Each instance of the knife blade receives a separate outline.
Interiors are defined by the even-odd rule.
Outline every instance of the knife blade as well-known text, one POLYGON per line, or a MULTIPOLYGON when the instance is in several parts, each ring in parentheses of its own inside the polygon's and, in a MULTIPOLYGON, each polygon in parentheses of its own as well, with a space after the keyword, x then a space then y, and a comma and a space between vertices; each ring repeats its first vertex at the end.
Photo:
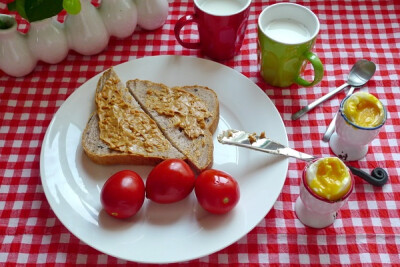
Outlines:
POLYGON ((281 155, 298 159, 305 161, 311 161, 317 158, 317 157, 301 152, 295 150, 281 144, 270 139, 266 137, 264 133, 258 135, 255 133, 250 133, 243 131, 233 129, 229 129, 220 133, 217 137, 217 139, 220 143, 225 144, 237 146, 251 149, 277 155, 281 155))
MULTIPOLYGON (((242 147, 264 152, 277 155, 281 155, 298 159, 309 162, 313 160, 319 158, 302 152, 300 152, 285 146, 266 137, 264 133, 258 135, 255 133, 248 133, 244 131, 230 129, 224 131, 217 136, 217 139, 220 143, 242 147)), ((371 175, 364 171, 360 169, 347 165, 352 173, 357 176, 363 179, 369 183, 375 186, 383 186, 388 180, 388 176, 387 172, 383 169, 378 167, 372 171, 371 175)))

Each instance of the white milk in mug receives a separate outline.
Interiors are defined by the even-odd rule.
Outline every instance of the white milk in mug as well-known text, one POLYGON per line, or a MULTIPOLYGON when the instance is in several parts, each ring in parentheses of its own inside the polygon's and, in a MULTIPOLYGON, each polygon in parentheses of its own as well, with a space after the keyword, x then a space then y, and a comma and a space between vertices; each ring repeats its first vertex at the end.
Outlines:
POLYGON ((311 35, 306 26, 298 21, 290 19, 277 19, 270 22, 265 28, 265 33, 270 37, 276 41, 283 43, 290 44, 295 44, 302 43, 308 41, 311 35))
POLYGON ((221 16, 224 16, 234 14, 240 11, 246 5, 242 2, 244 1, 236 0, 206 0, 202 1, 198 1, 200 4, 201 9, 210 14, 221 16))

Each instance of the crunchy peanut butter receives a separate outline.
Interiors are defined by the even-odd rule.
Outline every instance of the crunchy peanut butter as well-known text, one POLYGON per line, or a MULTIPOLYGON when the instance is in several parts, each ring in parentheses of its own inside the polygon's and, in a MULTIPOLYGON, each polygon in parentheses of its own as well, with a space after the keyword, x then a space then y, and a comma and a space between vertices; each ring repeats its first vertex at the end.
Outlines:
POLYGON ((180 129, 191 139, 195 139, 204 134, 204 130, 206 129, 206 119, 210 117, 211 115, 203 101, 196 96, 183 90, 177 89, 172 89, 164 86, 161 90, 157 89, 148 89, 147 94, 146 105, 155 110, 159 114, 164 115, 169 117, 172 124, 180 129))
POLYGON ((101 91, 96 96, 97 109, 99 118, 100 138, 112 149, 129 153, 163 151, 169 149, 170 144, 165 138, 155 123, 147 114, 140 110, 136 109, 124 100, 123 95, 125 88, 118 88, 119 79, 108 79, 101 91))
POLYGON ((251 144, 252 144, 257 141, 256 133, 251 133, 253 134, 249 134, 248 139, 250 143, 251 144))

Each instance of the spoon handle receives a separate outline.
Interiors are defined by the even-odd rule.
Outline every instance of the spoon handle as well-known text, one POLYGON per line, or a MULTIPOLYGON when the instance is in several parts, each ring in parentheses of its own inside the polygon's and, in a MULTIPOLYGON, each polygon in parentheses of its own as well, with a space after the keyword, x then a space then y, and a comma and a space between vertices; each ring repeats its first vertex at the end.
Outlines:
MULTIPOLYGON (((322 140, 325 142, 327 142, 329 141, 332 134, 333 134, 335 127, 335 125, 337 114, 336 112, 332 120, 323 136, 322 140)), ((346 96, 350 96, 354 91, 355 87, 351 86, 346 96)))
POLYGON ((318 99, 304 107, 300 110, 292 115, 292 120, 296 120, 317 106, 330 98, 344 89, 349 85, 348 83, 344 83, 344 84, 332 91, 318 99))
POLYGON ((387 172, 383 169, 379 167, 375 168, 370 174, 360 169, 347 165, 353 174, 361 178, 371 184, 375 186, 381 187, 385 184, 387 183, 389 177, 388 176, 387 172))

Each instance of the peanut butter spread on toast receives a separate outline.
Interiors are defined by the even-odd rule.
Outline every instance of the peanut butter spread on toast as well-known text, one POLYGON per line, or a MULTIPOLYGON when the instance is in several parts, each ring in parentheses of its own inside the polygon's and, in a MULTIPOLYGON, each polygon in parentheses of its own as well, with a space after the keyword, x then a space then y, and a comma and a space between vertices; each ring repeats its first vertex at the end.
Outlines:
POLYGON ((158 114, 168 116, 172 124, 184 132, 186 136, 192 139, 195 139, 204 134, 204 130, 206 129, 206 119, 212 115, 208 110, 205 103, 198 97, 184 90, 177 88, 172 89, 167 87, 164 87, 160 89, 149 88, 147 92, 146 105, 157 112, 158 114))
POLYGON ((99 117, 100 139, 104 141, 111 149, 129 153, 136 153, 138 152, 145 153, 157 151, 165 151, 169 149, 170 144, 159 129, 154 121, 143 111, 135 108, 126 101, 124 101, 123 93, 128 93, 128 88, 118 88, 119 79, 115 78, 109 78, 106 82, 102 90, 96 94, 97 113, 99 117))

